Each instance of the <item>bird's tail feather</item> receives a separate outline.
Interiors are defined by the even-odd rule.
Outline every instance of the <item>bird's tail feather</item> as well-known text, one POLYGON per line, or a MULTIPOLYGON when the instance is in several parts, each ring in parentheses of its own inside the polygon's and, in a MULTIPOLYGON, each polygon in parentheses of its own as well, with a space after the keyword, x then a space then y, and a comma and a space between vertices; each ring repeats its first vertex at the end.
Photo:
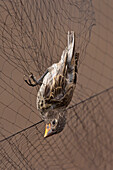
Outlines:
POLYGON ((73 82, 75 85, 77 81, 78 67, 78 63, 79 57, 79 53, 75 53, 74 67, 74 73, 73 78, 73 82))
POLYGON ((63 64, 64 65, 63 70, 63 75, 67 77, 68 81, 73 83, 76 84, 77 80, 78 65, 79 53, 76 53, 75 50, 75 36, 74 31, 69 32, 68 30, 68 35, 67 37, 68 41, 67 46, 63 52, 61 57, 61 61, 63 64))
POLYGON ((67 50, 68 52, 68 58, 67 62, 70 63, 72 62, 70 61, 72 61, 75 49, 75 38, 74 31, 69 32, 68 30, 68 38, 67 36, 68 42, 67 50))
POLYGON ((67 75, 69 82, 73 82, 75 85, 77 81, 78 65, 79 53, 75 53, 75 38, 74 31, 70 31, 72 32, 68 32, 68 46, 67 50, 68 48, 68 52, 67 67, 67 75))

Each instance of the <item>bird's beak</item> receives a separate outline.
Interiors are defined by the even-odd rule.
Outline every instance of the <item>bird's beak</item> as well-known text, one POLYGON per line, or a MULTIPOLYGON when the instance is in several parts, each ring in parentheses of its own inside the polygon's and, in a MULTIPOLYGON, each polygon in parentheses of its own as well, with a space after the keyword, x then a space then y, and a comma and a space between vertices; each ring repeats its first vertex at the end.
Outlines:
POLYGON ((50 124, 46 124, 44 137, 48 137, 49 136, 52 134, 51 124, 49 123, 50 124))

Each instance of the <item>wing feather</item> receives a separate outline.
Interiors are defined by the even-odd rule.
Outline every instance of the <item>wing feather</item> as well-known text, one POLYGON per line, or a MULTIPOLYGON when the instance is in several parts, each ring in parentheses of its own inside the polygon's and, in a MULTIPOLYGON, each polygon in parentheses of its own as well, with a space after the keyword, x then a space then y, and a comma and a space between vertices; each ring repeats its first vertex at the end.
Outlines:
POLYGON ((67 80, 64 76, 60 75, 57 75, 55 78, 55 82, 51 88, 49 97, 45 99, 46 101, 46 103, 51 104, 56 108, 61 107, 66 107, 70 102, 72 98, 74 89, 72 82, 71 84, 68 84, 67 80))

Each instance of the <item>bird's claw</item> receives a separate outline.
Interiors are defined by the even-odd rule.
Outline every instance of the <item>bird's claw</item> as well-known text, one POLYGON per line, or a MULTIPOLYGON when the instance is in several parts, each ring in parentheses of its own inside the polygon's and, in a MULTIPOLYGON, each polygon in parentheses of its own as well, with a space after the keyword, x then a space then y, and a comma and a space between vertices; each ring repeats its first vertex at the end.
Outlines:
POLYGON ((28 76, 24 75, 24 80, 28 85, 33 87, 36 86, 35 79, 33 73, 32 73, 28 76), (26 77, 27 77, 27 78, 26 79, 26 77))

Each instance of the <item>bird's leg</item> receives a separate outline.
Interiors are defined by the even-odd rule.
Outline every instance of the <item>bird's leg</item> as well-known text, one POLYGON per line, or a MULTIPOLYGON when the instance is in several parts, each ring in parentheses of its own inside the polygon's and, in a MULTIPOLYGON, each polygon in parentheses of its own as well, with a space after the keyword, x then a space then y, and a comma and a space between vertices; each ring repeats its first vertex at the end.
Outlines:
POLYGON ((32 73, 31 74, 28 79, 28 80, 25 79, 25 75, 24 77, 24 80, 28 85, 33 87, 37 85, 40 85, 41 87, 43 80, 43 79, 48 72, 48 70, 46 70, 46 71, 37 81, 36 79, 32 73))

